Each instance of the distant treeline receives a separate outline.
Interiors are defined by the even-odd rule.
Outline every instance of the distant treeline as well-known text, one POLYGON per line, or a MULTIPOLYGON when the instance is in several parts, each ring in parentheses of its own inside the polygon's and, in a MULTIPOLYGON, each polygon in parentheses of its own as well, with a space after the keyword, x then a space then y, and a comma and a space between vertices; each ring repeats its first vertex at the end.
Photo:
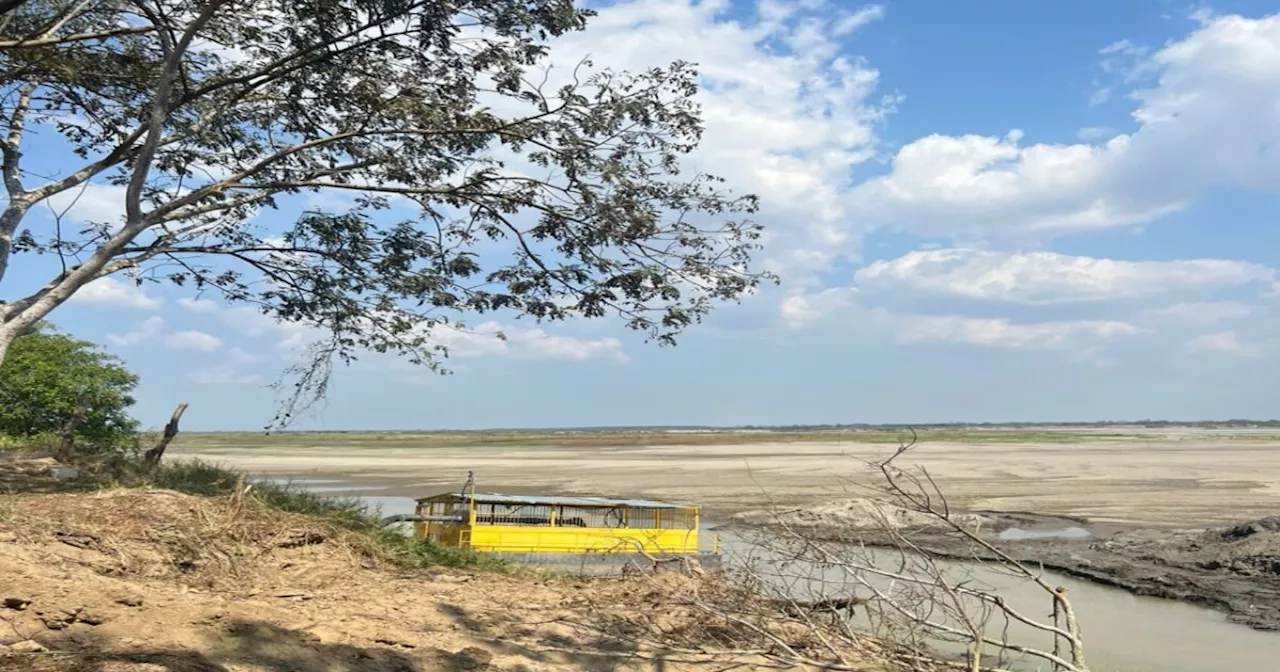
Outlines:
POLYGON ((549 428, 509 428, 477 430, 340 430, 288 431, 287 434, 365 434, 373 432, 384 435, 409 434, 552 433, 558 434, 581 433, 692 432, 765 432, 788 433, 821 432, 895 432, 913 430, 941 431, 1037 429, 1041 430, 1120 427, 1143 428, 1199 428, 1203 429, 1280 428, 1280 420, 1227 419, 1194 421, 1142 420, 1072 422, 969 422, 902 424, 882 424, 860 423, 838 424, 772 425, 713 426, 691 425, 653 426, 616 426, 549 428))

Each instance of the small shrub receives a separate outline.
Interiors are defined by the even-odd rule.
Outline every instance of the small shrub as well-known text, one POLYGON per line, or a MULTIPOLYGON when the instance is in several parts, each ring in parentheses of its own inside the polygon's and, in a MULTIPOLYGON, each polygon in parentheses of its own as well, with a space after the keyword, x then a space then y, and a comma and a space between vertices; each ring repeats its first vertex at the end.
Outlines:
POLYGON ((168 489, 201 496, 214 496, 230 494, 233 490, 239 476, 235 473, 210 464, 194 460, 188 461, 183 461, 161 464, 149 469, 134 460, 131 465, 131 473, 126 474, 124 480, 125 485, 147 485, 152 487, 168 489))
POLYGON ((487 554, 467 548, 445 547, 426 539, 408 536, 394 530, 380 529, 370 532, 376 539, 380 548, 389 554, 393 562, 404 567, 415 568, 444 567, 485 569, 483 570, 506 572, 514 571, 518 566, 493 554, 487 554))
POLYGON ((20 451, 51 454, 60 447, 61 441, 56 435, 44 433, 25 437, 19 437, 0 434, 0 452, 7 451, 20 451))
POLYGON ((250 495, 269 506, 288 512, 323 517, 342 527, 358 531, 376 530, 380 528, 380 520, 374 516, 365 503, 353 498, 325 497, 290 484, 254 483, 250 495))

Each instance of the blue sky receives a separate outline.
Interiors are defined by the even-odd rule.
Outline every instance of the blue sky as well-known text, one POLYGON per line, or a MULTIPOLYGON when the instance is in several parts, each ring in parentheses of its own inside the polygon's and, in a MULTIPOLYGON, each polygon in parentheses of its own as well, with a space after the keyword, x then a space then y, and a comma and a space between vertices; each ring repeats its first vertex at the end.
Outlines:
MULTIPOLYGON (((337 373, 328 402, 297 428, 390 429, 665 424, 752 424, 1279 417, 1273 398, 1280 342, 1275 269, 1280 263, 1280 199, 1280 21, 1272 3, 1070 2, 739 3, 637 0, 604 5, 593 26, 552 48, 557 64, 591 54, 597 64, 637 70, 680 58, 698 62, 705 78, 706 141, 690 163, 761 195, 768 238, 759 261, 783 276, 783 284, 720 310, 671 349, 648 345, 609 320, 543 325, 500 318, 505 344, 490 335, 500 326, 472 321, 477 333, 452 335, 454 375, 442 378, 378 357, 337 373)), ((307 334, 166 286, 135 288, 125 278, 99 282, 52 315, 53 322, 122 356, 142 377, 136 414, 147 424, 161 424, 176 401, 191 403, 185 424, 191 430, 258 429, 273 415, 274 395, 265 387, 291 360, 307 334)), ((0 284, 0 297, 15 296, 49 276, 51 267, 27 258, 0 284)), ((118 192, 99 184, 68 215, 96 220, 119 208, 118 192)), ((35 134, 26 150, 52 171, 67 155, 47 134, 35 134)))

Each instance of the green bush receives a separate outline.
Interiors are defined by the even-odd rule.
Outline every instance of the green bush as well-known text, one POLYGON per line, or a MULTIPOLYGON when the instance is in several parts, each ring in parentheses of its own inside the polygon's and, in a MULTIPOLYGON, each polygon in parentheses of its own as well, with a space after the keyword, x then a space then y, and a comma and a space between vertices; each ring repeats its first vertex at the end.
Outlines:
POLYGON ((125 369, 119 359, 100 350, 96 345, 59 333, 47 325, 40 325, 33 331, 14 340, 0 368, 0 435, 13 439, 30 441, 41 436, 60 436, 73 417, 79 417, 73 435, 98 449, 129 446, 139 424, 127 414, 134 401, 132 393, 138 382, 137 376, 125 369))
POLYGON ((43 453, 51 452, 58 448, 61 442, 59 437, 49 434, 40 434, 28 437, 13 437, 0 434, 0 451, 25 451, 43 453))

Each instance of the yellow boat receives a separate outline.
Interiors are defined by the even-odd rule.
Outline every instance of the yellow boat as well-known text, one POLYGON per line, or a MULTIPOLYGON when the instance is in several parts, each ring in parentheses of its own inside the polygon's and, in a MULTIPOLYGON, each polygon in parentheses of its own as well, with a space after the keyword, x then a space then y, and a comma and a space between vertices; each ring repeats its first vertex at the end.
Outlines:
POLYGON ((462 492, 445 493, 418 499, 414 521, 415 535, 443 545, 499 554, 556 555, 602 554, 664 556, 697 556, 699 551, 700 508, 696 506, 640 499, 486 493, 469 492, 465 487, 462 492))

